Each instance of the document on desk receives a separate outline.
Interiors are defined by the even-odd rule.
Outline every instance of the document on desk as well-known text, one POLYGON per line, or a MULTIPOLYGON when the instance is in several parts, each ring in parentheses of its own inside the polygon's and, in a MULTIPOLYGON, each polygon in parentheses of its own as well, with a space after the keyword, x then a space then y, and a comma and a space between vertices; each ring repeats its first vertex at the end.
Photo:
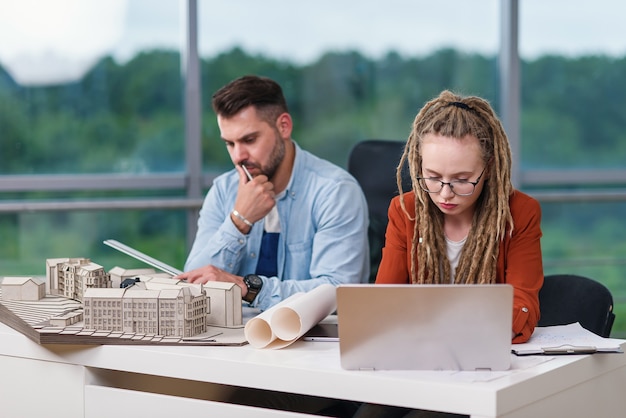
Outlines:
POLYGON ((336 287, 325 283, 306 293, 300 292, 293 295, 264 312, 249 320, 246 324, 244 330, 245 336, 250 345, 257 348, 282 348, 290 345, 323 319, 336 310, 336 287))
POLYGON ((534 355, 538 354, 547 355, 573 354, 612 353, 623 353, 621 346, 626 340, 601 337, 584 328, 578 322, 573 324, 545 327, 537 327, 527 343, 517 344, 512 344, 512 352, 517 355, 534 355))

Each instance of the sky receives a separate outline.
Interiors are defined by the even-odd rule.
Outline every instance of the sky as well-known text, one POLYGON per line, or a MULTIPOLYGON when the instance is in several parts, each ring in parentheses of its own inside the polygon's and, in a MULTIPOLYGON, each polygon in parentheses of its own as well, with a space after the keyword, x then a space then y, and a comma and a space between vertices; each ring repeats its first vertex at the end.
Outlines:
MULTIPOLYGON (((406 56, 424 55, 446 46, 470 52, 492 55, 498 52, 500 3, 496 0, 384 0, 318 0, 314 1, 264 0, 198 0, 199 18, 199 45, 201 56, 209 57, 238 45, 250 53, 257 53, 302 64, 312 62, 328 51, 357 50, 370 57, 377 58, 392 50, 406 56)), ((183 26, 186 16, 186 0, 0 0, 0 64, 19 82, 25 84, 44 84, 68 81, 79 77, 102 56, 111 55, 122 63, 142 49, 160 48, 177 49, 185 44, 183 26)), ((626 2, 618 0, 520 0, 520 54, 529 60, 550 52, 571 56, 601 53, 616 56, 626 55, 626 32, 623 28, 623 18, 626 14, 626 2)))

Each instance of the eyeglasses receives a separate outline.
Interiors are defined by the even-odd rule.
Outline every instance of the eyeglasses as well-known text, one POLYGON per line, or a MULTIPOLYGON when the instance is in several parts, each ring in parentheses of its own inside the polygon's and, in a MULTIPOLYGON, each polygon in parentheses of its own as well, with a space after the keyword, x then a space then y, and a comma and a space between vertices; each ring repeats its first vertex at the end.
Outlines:
POLYGON ((448 185, 453 193, 459 196, 468 196, 473 194, 476 186, 480 181, 486 167, 484 167, 478 178, 475 182, 464 180, 456 180, 449 182, 444 182, 435 178, 427 178, 419 177, 417 178, 419 186, 425 191, 429 193, 438 193, 442 191, 444 185, 448 185))

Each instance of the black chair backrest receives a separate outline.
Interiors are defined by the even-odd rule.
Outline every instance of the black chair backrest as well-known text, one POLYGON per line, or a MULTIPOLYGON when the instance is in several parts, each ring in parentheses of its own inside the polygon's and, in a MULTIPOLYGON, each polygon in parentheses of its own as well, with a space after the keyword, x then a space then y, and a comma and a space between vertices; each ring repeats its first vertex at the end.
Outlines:
MULTIPOLYGON (((382 256, 381 252, 384 245, 384 239, 388 219, 387 215, 389 204, 392 198, 399 194, 396 182, 396 169, 403 151, 405 143, 404 141, 383 140, 365 140, 356 144, 350 152, 348 162, 348 171, 356 178, 364 192, 368 204, 370 221, 368 232, 370 248, 371 273, 369 281, 373 283, 382 256)), ((406 174, 403 178, 403 191, 411 190, 410 176, 407 169, 406 174)))
POLYGON ((539 293, 541 317, 537 326, 546 326, 563 325, 578 322, 585 328, 603 337, 609 337, 615 317, 613 310, 613 300, 611 292, 601 283, 586 277, 565 274, 561 275, 546 275, 543 286, 539 293))

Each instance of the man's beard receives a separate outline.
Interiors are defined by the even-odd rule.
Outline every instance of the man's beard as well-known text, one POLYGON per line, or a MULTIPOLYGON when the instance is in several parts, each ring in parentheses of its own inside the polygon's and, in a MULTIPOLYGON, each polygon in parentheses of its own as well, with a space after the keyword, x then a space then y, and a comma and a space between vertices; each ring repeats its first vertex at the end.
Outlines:
POLYGON ((286 148, 284 140, 276 132, 276 140, 275 145, 270 156, 268 164, 264 167, 260 167, 262 173, 266 175, 271 182, 279 166, 283 160, 285 156, 285 152, 286 148))

